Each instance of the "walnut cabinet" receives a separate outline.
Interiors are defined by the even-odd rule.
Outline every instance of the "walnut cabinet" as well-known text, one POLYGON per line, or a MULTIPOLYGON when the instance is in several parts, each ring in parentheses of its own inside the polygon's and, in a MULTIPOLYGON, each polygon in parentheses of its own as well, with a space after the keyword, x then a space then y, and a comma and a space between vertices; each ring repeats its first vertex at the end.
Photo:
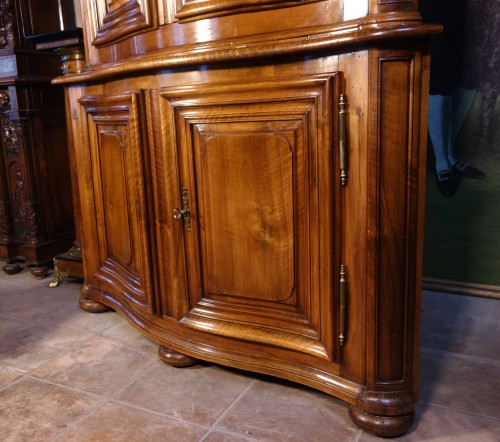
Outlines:
POLYGON ((426 93, 428 82, 428 37, 440 28, 422 24, 414 1, 237 1, 82 1, 87 64, 83 72, 60 77, 56 82, 65 85, 68 123, 74 148, 71 153, 78 177, 85 279, 80 306, 90 312, 116 309, 159 345, 159 357, 175 366, 191 365, 200 359, 292 380, 318 389, 349 402, 351 418, 362 427, 385 437, 404 433, 412 424, 418 389, 419 324, 426 132, 426 93))

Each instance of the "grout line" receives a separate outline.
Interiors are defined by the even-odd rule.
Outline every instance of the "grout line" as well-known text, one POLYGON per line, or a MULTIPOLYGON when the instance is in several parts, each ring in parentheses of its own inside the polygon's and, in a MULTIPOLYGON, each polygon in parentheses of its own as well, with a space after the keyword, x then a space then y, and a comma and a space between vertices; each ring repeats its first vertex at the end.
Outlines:
POLYGON ((442 356, 446 354, 454 355, 462 357, 479 361, 484 362, 495 365, 500 364, 500 360, 493 359, 489 358, 462 353, 445 350, 440 350, 429 347, 421 346, 421 353, 423 349, 423 351, 431 353, 442 356))
MULTIPOLYGON (((236 405, 241 399, 253 386, 257 381, 257 379, 253 379, 249 384, 226 408, 219 416, 211 426, 208 430, 206 434, 200 438, 197 442, 202 442, 215 430, 218 425, 223 419, 236 405)), ((242 435, 237 435, 240 436, 242 435)))
POLYGON ((115 400, 116 396, 132 385, 134 383, 140 379, 140 378, 144 377, 149 373, 153 371, 157 365, 157 361, 152 361, 150 366, 144 370, 139 374, 135 377, 128 383, 109 397, 114 400, 115 400))
POLYGON ((359 427, 352 441, 353 442, 359 442, 359 441, 364 433, 364 432, 365 431, 360 428, 359 427))
POLYGON ((0 317, 3 317, 7 319, 13 319, 23 321, 29 324, 33 324, 33 319, 27 319, 14 316, 11 314, 3 312, 0 312, 0 317))
MULTIPOLYGON (((22 374, 21 376, 5 386, 0 388, 0 392, 4 390, 5 388, 13 386, 23 380, 23 378, 49 385, 56 387, 82 395, 87 395, 97 400, 100 399, 95 406, 82 416, 68 423, 68 428, 73 426, 95 413, 98 409, 109 403, 113 403, 137 410, 163 418, 175 421, 184 424, 198 427, 205 430, 209 430, 209 427, 177 417, 173 415, 167 414, 150 409, 128 402, 119 400, 111 397, 81 389, 57 383, 52 381, 26 374, 22 374)), ((150 370, 148 368, 145 373, 150 370)))
POLYGON ((426 406, 437 407, 446 410, 473 416, 478 417, 489 419, 491 420, 500 422, 500 417, 496 417, 484 414, 477 413, 459 408, 452 407, 445 405, 435 403, 431 402, 418 401, 416 405, 420 405, 425 404, 426 406))
POLYGON ((20 373, 20 376, 7 384, 1 387, 0 388, 0 393, 8 388, 9 388, 16 385, 18 383, 23 379, 24 373, 20 373))
POLYGON ((120 405, 140 411, 146 413, 151 414, 164 419, 168 419, 186 425, 195 426, 201 429, 208 430, 209 427, 198 423, 186 420, 174 415, 164 413, 154 410, 147 408, 142 407, 136 404, 112 398, 107 402, 120 405))
POLYGON ((27 373, 23 373, 23 376, 28 379, 64 389, 76 393, 81 394, 85 394, 97 399, 109 400, 110 398, 101 394, 92 392, 78 388, 73 387, 51 381, 47 379, 37 377, 33 375, 27 373))

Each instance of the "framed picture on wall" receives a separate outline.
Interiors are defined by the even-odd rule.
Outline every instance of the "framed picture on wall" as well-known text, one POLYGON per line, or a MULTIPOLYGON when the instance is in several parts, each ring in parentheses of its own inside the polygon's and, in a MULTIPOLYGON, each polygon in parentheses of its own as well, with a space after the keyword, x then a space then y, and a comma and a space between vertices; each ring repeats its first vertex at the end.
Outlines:
POLYGON ((424 21, 443 24, 443 33, 432 40, 431 83, 429 94, 429 137, 424 256, 424 287, 428 289, 485 296, 500 297, 500 48, 498 44, 500 7, 500 2, 485 0, 420 0, 419 4, 424 21))

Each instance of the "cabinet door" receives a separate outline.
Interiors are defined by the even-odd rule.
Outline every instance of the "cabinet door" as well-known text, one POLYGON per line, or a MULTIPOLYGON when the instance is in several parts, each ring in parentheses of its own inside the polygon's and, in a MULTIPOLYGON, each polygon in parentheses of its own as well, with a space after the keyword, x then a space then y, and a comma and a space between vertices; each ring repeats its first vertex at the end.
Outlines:
POLYGON ((161 219, 171 225, 171 230, 159 225, 159 236, 165 237, 160 246, 172 251, 169 256, 164 254, 165 275, 175 273, 179 279, 162 301, 162 311, 188 327, 226 337, 241 339, 284 348, 331 360, 337 358, 336 329, 337 285, 333 278, 339 265, 340 203, 336 196, 339 190, 332 140, 336 131, 335 105, 338 101, 338 75, 285 81, 240 84, 206 87, 197 86, 162 90, 158 99, 163 130, 162 139, 153 155, 170 169, 162 172, 158 166, 155 191, 161 219))
POLYGON ((129 37, 135 33, 148 31, 157 28, 157 2, 154 0, 122 0, 118 1, 102 0, 85 0, 84 11, 88 14, 84 16, 84 20, 88 20, 91 40, 93 45, 98 46, 105 45, 119 41, 129 37))
POLYGON ((82 204, 83 249, 87 283, 102 290, 104 295, 114 296, 114 302, 131 303, 135 306, 150 307, 152 286, 148 217, 145 201, 146 183, 144 173, 148 150, 145 137, 141 131, 140 93, 131 93, 115 96, 87 96, 79 100, 86 120, 88 139, 83 143, 89 147, 78 152, 78 170, 81 177, 80 191, 82 204))

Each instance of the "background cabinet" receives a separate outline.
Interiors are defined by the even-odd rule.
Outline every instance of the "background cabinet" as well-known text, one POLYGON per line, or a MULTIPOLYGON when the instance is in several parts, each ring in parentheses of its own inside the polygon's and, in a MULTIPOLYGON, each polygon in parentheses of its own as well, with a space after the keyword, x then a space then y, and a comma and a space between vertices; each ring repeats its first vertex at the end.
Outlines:
POLYGON ((165 3, 131 1, 115 3, 88 0, 83 3, 87 70, 55 80, 65 85, 81 205, 85 280, 80 306, 89 311, 118 310, 159 345, 162 360, 182 367, 202 359, 297 381, 349 401, 354 422, 380 435, 397 435, 407 430, 413 421, 413 404, 417 400, 418 342, 426 133, 427 37, 440 28, 421 24, 414 2, 370 2, 348 17, 342 1, 237 4, 232 11, 209 2, 191 2, 176 6, 165 3))
POLYGON ((64 104, 64 90, 51 85, 51 79, 60 74, 60 63, 55 54, 35 50, 28 36, 55 31, 66 25, 74 24, 71 7, 67 9, 58 1, 40 2, 26 0, 0 1, 0 119, 1 141, 0 168, 0 257, 8 262, 3 269, 10 274, 20 270, 19 260, 38 266, 47 265, 55 255, 68 249, 74 240, 73 210, 69 171, 64 104))

